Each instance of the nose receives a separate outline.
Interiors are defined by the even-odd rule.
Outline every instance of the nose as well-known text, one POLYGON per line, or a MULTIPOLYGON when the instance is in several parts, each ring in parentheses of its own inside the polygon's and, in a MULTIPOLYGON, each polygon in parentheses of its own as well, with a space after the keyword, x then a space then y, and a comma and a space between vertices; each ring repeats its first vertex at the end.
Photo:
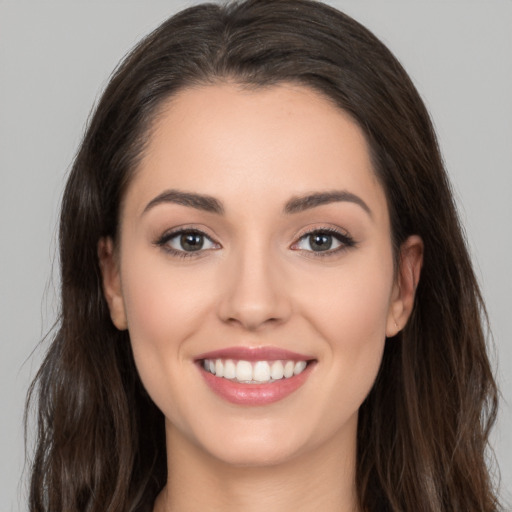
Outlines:
POLYGON ((221 298, 218 304, 218 316, 223 322, 239 326, 250 331, 257 331, 271 325, 278 325, 287 321, 291 314, 292 308, 285 272, 279 266, 268 250, 262 248, 258 249, 252 248, 234 255, 225 262, 227 270, 221 286, 221 298))

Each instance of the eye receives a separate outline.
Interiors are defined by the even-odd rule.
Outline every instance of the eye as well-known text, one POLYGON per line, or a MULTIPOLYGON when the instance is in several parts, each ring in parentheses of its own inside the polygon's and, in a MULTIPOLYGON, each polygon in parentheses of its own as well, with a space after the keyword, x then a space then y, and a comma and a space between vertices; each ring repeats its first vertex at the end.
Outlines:
POLYGON ((330 229, 319 229, 304 234, 292 247, 292 249, 306 251, 316 253, 321 253, 332 254, 349 247, 353 247, 355 244, 354 240, 349 236, 336 230, 330 229))
POLYGON ((190 229, 182 229, 182 230, 170 232, 163 235, 155 244, 162 247, 169 252, 181 256, 192 256, 192 253, 196 253, 200 251, 219 248, 220 246, 204 233, 198 230, 190 229))

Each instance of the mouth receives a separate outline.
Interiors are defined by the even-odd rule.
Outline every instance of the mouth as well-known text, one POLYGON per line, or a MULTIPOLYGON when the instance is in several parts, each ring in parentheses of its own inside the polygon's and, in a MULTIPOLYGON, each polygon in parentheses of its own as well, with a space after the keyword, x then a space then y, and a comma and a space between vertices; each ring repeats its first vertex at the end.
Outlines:
POLYGON ((204 370, 217 377, 227 379, 233 382, 251 384, 272 383, 284 379, 289 379, 302 373, 312 361, 298 360, 300 361, 288 360, 267 361, 263 360, 254 362, 243 360, 219 359, 202 359, 202 365, 204 370))
POLYGON ((210 389, 216 394, 229 402, 239 405, 266 405, 283 399, 296 391, 305 383, 317 361, 311 357, 284 350, 267 347, 250 348, 240 347, 235 347, 201 355, 196 360, 197 366, 210 389))

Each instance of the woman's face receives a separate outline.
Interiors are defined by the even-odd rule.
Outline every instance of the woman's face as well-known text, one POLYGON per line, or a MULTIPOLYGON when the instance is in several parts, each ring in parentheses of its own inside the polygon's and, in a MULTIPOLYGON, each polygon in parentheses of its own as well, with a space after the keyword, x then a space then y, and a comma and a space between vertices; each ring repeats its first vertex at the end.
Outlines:
POLYGON ((162 110, 138 170, 128 188, 121 211, 120 237, 114 250, 109 240, 100 242, 100 253, 106 294, 114 323, 120 328, 128 328, 138 372, 151 398, 165 415, 169 444, 233 464, 273 464, 311 453, 322 447, 341 447, 354 453, 358 410, 370 390, 378 372, 386 335, 394 335, 405 322, 410 310, 420 256, 412 261, 416 277, 399 284, 394 272, 389 216, 384 191, 376 178, 362 132, 349 116, 311 89, 288 84, 246 91, 231 83, 186 89, 173 97, 162 110))

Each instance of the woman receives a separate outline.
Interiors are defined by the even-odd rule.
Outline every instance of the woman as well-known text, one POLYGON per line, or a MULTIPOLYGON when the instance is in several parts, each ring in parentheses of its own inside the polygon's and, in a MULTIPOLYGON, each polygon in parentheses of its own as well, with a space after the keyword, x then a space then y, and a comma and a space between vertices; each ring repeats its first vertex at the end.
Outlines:
POLYGON ((482 322, 485 315, 428 114, 406 73, 386 48, 362 26, 330 7, 302 0, 252 1, 221 6, 205 5, 182 11, 141 42, 115 73, 94 114, 68 180, 61 212, 62 322, 36 381, 39 405, 39 439, 32 473, 31 502, 32 510, 354 510, 491 511, 499 508, 485 463, 487 436, 496 414, 496 388, 487 359, 482 322))

